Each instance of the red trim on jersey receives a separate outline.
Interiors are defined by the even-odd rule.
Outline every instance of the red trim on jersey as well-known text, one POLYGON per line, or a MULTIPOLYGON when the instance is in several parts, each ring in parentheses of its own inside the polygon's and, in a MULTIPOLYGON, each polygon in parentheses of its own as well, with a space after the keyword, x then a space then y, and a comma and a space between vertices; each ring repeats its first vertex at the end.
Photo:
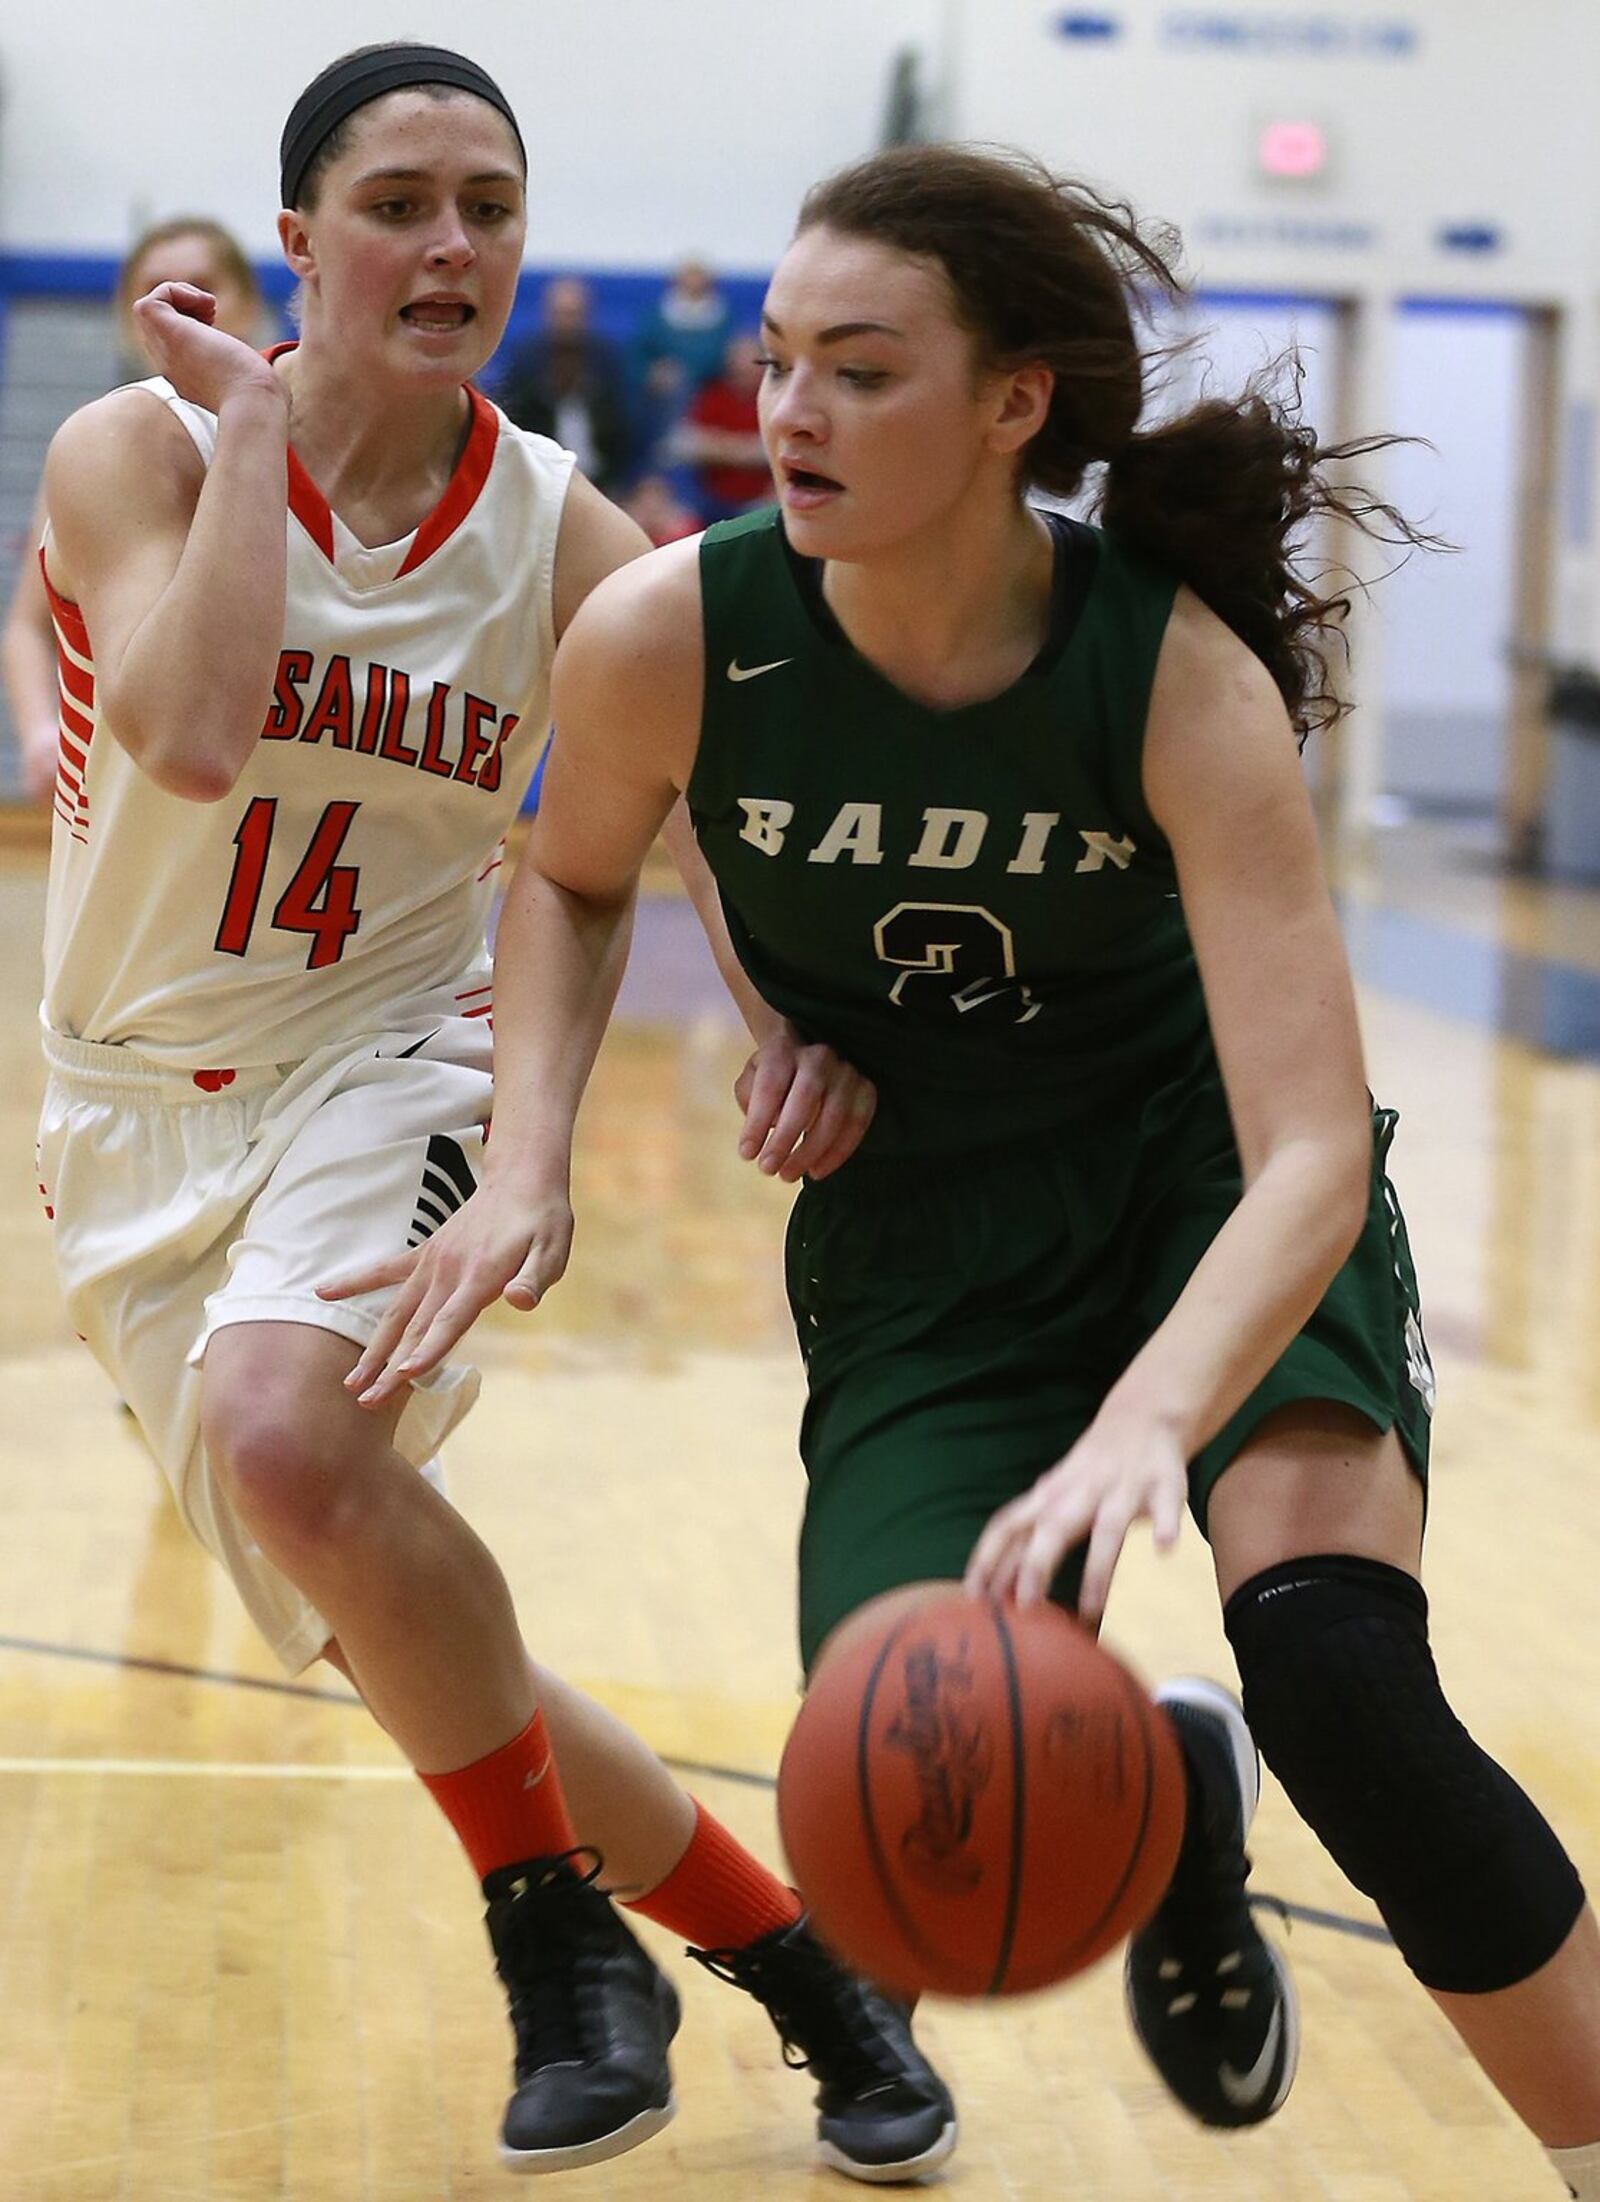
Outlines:
MULTIPOLYGON (((461 455, 435 508, 421 521, 395 578, 401 578, 417 570, 453 534, 475 505, 488 477, 498 438, 497 410, 470 384, 465 386, 470 408, 470 427, 461 455)), ((287 455, 289 509, 330 563, 334 561, 333 511, 291 445, 287 455)), ((293 339, 268 348, 264 355, 271 362, 296 347, 293 339)))
POLYGON ((287 451, 287 494, 289 509, 326 559, 332 564, 335 549, 331 510, 321 492, 291 446, 287 451))
POLYGON ((441 499, 419 527, 396 578, 411 574, 447 540, 469 514, 487 481, 498 439, 498 417, 494 408, 469 384, 467 393, 472 413, 471 426, 458 463, 441 499))
POLYGON ((58 652, 58 668, 63 688, 72 699, 83 706, 92 707, 95 699, 94 673, 81 667, 73 660, 58 652))
POLYGON ((68 827, 74 840, 87 843, 89 821, 87 795, 83 783, 95 724, 68 700, 68 694, 92 709, 95 701, 91 643, 81 607, 60 593, 49 578, 42 545, 38 553, 40 570, 56 632, 56 659, 62 690, 58 713, 58 771, 52 799, 54 811, 68 827), (66 654, 68 647, 91 664, 88 673, 76 665, 66 654))
POLYGON ((92 649, 83 613, 77 604, 61 595, 51 582, 41 545, 38 555, 41 573, 53 618, 67 644, 85 659, 92 660, 92 649))
POLYGON ((458 1002, 471 1000, 480 995, 492 993, 492 981, 457 993, 455 997, 458 1002))
MULTIPOLYGON (((335 555, 331 509, 291 445, 287 449, 287 503, 291 513, 330 563, 335 555)), ((288 340, 266 347, 262 357, 271 362, 296 348, 296 340, 288 340)))

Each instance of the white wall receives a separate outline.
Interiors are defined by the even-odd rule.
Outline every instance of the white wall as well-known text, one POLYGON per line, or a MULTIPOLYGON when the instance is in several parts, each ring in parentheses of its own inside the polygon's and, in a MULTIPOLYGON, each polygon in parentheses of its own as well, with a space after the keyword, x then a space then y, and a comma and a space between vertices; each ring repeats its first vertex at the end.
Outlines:
MULTIPOLYGON (((605 267, 658 266, 693 248, 731 269, 762 270, 779 252, 806 184, 877 141, 895 51, 920 47, 940 126, 956 134, 1020 142, 1183 226, 1191 271, 1210 289, 1303 293, 1301 307, 1213 310, 1216 384, 1225 387, 1298 324, 1314 350, 1305 415, 1331 433, 1333 316, 1318 300, 1364 298, 1385 329, 1383 371, 1360 383, 1354 428, 1401 427, 1439 440, 1445 463, 1396 459, 1385 487, 1469 545, 1464 560, 1421 562, 1378 596, 1382 630, 1370 688, 1405 718, 1433 710, 1497 722, 1503 703, 1514 363, 1492 332, 1419 366, 1393 309, 1407 292, 1562 303, 1574 328, 1566 399, 1600 418, 1600 136, 1591 130, 1592 87, 1600 77, 1600 4, 1585 0, 1099 0, 635 0, 415 0, 399 15, 391 0, 73 0, 0 0, 0 251, 116 252, 146 219, 185 206, 218 212, 262 255, 273 251, 277 137, 291 100, 316 68, 353 44, 398 35, 437 39, 473 54, 498 75, 522 118, 532 161, 531 261, 605 267), (1333 153, 1318 183, 1271 184, 1253 167, 1257 126, 1273 115, 1323 122, 1333 153), (1481 257, 1442 250, 1437 235, 1449 223, 1491 225, 1502 243, 1481 257), (1058 34, 1064 15, 1101 17, 1117 35, 1088 43, 1058 34)), ((1600 655, 1600 584, 1593 543, 1569 540, 1558 580, 1558 646, 1563 655, 1600 655)), ((1392 744, 1384 760, 1392 785, 1418 778, 1392 744)), ((1499 772, 1485 747, 1473 777, 1487 789, 1499 772)), ((1375 786, 1382 734, 1375 719, 1367 779, 1375 786)), ((1594 437, 1566 442, 1592 472, 1594 437)))
POLYGON ((945 113, 957 134, 1014 141, 1131 197, 1140 210, 1181 225, 1197 277, 1210 287, 1299 289, 1335 295, 1375 289, 1528 297, 1559 296, 1581 287, 1600 247, 1600 165, 1592 124, 1592 93, 1600 60, 1600 11, 1591 0, 1335 0, 1333 5, 1291 0, 953 0, 945 113), (1257 128, 1272 118, 1321 121, 1333 150, 1324 176, 1307 183, 1270 182, 1256 171, 1257 128), (1502 249, 1477 257, 1441 249, 1441 227, 1487 222, 1502 234, 1502 249), (1062 18, 1101 18, 1116 34, 1092 41, 1060 35, 1062 18))
POLYGON ((227 220, 259 254, 274 250, 278 135, 293 99, 319 67, 354 45, 404 35, 464 50, 496 75, 520 117, 532 167, 531 260, 656 267, 697 248, 732 268, 764 268, 782 247, 806 184, 876 143, 893 53, 908 37, 926 33, 936 0, 743 0, 413 0, 402 10, 386 0, 111 0, 0 0, 0 245, 9 250, 118 251, 148 218, 195 207, 227 220))

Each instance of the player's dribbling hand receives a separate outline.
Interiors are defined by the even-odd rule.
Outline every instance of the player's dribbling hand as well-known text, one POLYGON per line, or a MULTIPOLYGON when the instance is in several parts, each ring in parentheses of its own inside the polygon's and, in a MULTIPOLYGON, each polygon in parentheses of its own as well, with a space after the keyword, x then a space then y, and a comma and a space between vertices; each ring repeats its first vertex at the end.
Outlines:
POLYGON ((877 1101, 875 1085, 823 1044, 805 1044, 786 1022, 750 1056, 734 1086, 735 1097, 744 1114, 738 1152, 764 1172, 791 1184, 803 1176, 818 1180, 832 1173, 855 1152, 872 1121, 877 1101))
POLYGON ((519 1310, 531 1311, 564 1273, 570 1254, 574 1219, 565 1195, 520 1200, 484 1185, 425 1243, 317 1288, 319 1297, 334 1301, 389 1287, 397 1289, 372 1339, 344 1382, 364 1406, 377 1407, 442 1363, 484 1308, 500 1297, 519 1310))
POLYGON ((287 410, 287 390, 264 357, 248 344, 214 327, 215 300, 209 293, 185 282, 168 282, 159 285, 135 302, 132 312, 141 343, 158 372, 171 382, 180 396, 214 413, 220 413, 227 399, 244 391, 278 395, 287 410))
POLYGON ((1078 1612, 1086 1624, 1097 1629, 1102 1620, 1111 1580, 1132 1523, 1148 1517, 1158 1549, 1171 1548, 1179 1536, 1187 1488, 1186 1462, 1180 1444, 1164 1429, 1131 1421, 1120 1425, 1093 1424, 1068 1454, 1019 1498, 997 1511, 981 1534, 968 1565, 964 1583, 972 1593, 1030 1604, 1046 1598, 1052 1578, 1067 1555, 1088 1540, 1078 1612))

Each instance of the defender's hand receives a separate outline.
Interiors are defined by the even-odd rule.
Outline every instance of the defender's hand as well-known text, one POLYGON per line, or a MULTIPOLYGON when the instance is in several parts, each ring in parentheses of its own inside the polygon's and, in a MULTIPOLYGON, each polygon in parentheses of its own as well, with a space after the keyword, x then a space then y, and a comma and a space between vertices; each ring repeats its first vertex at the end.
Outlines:
POLYGON ((745 1116, 738 1152, 764 1172, 792 1184, 802 1176, 819 1179, 833 1172, 856 1151, 872 1120, 877 1100, 876 1087, 824 1044, 804 1044, 787 1022, 748 1059, 734 1087, 735 1097, 745 1116))
POLYGON ((378 1407, 408 1384, 421 1379, 442 1363, 484 1308, 500 1297, 519 1310, 531 1311, 564 1273, 570 1254, 574 1220, 566 1194, 517 1201, 483 1186, 423 1245, 316 1288, 320 1297, 333 1301, 395 1285, 396 1292, 372 1339, 345 1382, 364 1406, 378 1407))

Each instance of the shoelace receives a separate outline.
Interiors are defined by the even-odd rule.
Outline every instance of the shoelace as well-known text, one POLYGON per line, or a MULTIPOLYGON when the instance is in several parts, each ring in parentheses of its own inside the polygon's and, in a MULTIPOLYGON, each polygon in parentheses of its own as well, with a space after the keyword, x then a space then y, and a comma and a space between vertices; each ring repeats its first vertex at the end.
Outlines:
POLYGON ((794 2069, 809 2069, 824 2086, 838 2086, 857 2096, 882 2089, 900 2076, 871 2018, 860 1987, 846 1979, 820 1950, 792 1946, 759 1952, 746 1949, 690 1950, 689 1954, 719 1978, 746 1991, 765 2007, 778 2033, 785 2063, 794 2069))
POLYGON ((585 2019, 593 1970, 583 1936, 569 1931, 551 1933, 553 1907, 566 1904, 593 1884, 603 1867, 599 1853, 582 1847, 539 1861, 539 1874, 510 1882, 504 1895, 503 1942, 497 1951, 517 2046, 516 2069, 519 2082, 549 2064, 581 2060, 588 2047, 585 2019), (576 1862, 585 1856, 593 1861, 582 1871, 576 1862))

